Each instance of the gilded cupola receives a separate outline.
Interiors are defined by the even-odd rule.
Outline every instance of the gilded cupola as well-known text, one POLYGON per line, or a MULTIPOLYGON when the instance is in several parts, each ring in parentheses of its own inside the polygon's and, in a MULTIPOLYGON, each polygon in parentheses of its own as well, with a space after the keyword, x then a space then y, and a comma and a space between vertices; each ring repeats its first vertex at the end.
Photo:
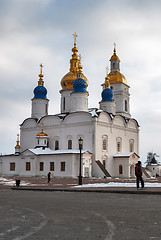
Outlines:
POLYGON ((109 76, 111 85, 112 84, 121 82, 127 85, 127 83, 126 79, 122 73, 120 71, 120 60, 116 53, 116 44, 114 44, 114 50, 113 54, 110 59, 110 67, 111 65, 109 76))
POLYGON ((42 121, 41 126, 42 126, 41 129, 41 133, 39 133, 35 136, 40 137, 48 137, 48 134, 44 133, 43 128, 44 123, 42 121))
MULTIPOLYGON (((78 56, 78 49, 76 45, 76 38, 79 36, 75 33, 73 34, 74 38, 74 47, 72 49, 72 53, 73 51, 72 57, 70 61, 70 69, 68 73, 61 79, 61 84, 62 90, 73 90, 73 83, 77 78, 77 74, 82 70, 81 61, 81 55, 78 56)), ((85 77, 83 73, 82 72, 82 77, 85 81, 87 84, 88 87, 88 81, 86 77, 85 77)))
POLYGON ((106 72, 107 70, 106 74, 105 81, 102 85, 103 86, 103 90, 101 96, 102 94, 102 100, 103 102, 107 101, 110 102, 114 102, 112 89, 111 89, 109 80, 108 67, 106 67, 106 72))

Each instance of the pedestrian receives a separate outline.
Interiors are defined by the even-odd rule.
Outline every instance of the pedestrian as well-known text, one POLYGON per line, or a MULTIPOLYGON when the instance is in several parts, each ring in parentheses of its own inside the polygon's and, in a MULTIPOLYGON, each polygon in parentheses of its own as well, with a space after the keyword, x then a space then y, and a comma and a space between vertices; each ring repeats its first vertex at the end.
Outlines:
POLYGON ((139 182, 141 182, 141 187, 143 190, 144 186, 144 182, 142 176, 142 170, 141 161, 138 161, 138 162, 135 167, 136 182, 137 188, 138 190, 139 188, 139 182))
POLYGON ((50 182, 51 178, 50 179, 51 172, 49 172, 47 176, 48 176, 48 184, 50 182))

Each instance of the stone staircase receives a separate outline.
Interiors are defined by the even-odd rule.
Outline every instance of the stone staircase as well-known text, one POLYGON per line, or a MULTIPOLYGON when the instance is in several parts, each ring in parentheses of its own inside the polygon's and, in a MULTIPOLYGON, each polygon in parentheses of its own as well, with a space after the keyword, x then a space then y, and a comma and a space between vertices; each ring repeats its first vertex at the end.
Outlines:
POLYGON ((107 170, 105 168, 102 163, 98 160, 96 162, 97 164, 100 168, 106 177, 111 177, 111 176, 107 170))
POLYGON ((151 176, 147 173, 146 169, 142 167, 142 171, 143 173, 147 178, 151 178, 151 176))

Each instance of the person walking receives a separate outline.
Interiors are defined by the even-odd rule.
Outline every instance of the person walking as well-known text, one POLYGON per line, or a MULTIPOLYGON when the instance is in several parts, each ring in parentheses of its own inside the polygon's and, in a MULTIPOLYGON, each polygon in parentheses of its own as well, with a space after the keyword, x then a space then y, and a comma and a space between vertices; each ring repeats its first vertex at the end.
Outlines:
POLYGON ((136 182, 137 188, 138 190, 139 188, 139 182, 141 182, 141 187, 143 190, 144 186, 144 182, 142 176, 142 170, 141 161, 138 161, 138 162, 135 167, 136 182))
POLYGON ((50 179, 51 172, 49 172, 47 176, 48 178, 48 184, 50 182, 51 178, 50 179))

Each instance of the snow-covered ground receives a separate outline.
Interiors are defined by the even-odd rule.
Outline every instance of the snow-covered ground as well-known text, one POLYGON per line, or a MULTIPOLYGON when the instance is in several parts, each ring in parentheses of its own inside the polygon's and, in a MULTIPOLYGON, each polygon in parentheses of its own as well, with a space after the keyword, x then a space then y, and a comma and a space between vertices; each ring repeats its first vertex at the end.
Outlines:
MULTIPOLYGON (((136 189, 136 183, 124 183, 114 182, 111 182, 107 183, 101 183, 91 184, 87 184, 76 186, 74 187, 79 188, 79 187, 83 188, 81 187, 86 188, 92 188, 92 187, 96 188, 100 187, 98 188, 107 187, 131 187, 129 188, 135 187, 136 189)), ((153 183, 147 182, 146 184, 145 182, 145 187, 161 187, 161 183, 153 183)))
MULTIPOLYGON (((88 188, 96 188, 113 187, 123 187, 136 188, 136 183, 134 182, 128 183, 130 182, 109 182, 107 183, 101 183, 85 184, 81 185, 73 184, 67 184, 69 187, 69 185, 73 187, 74 188, 81 188, 79 187, 88 188)), ((0 177, 0 185, 13 186, 15 186, 15 179, 10 178, 8 179, 4 177, 0 177)), ((48 184, 46 183, 38 183, 40 184, 32 183, 27 181, 21 180, 21 181, 20 185, 23 186, 48 186, 48 184)), ((155 182, 145 182, 145 187, 160 187, 161 189, 161 183, 155 182)), ((49 186, 60 186, 63 184, 59 183, 61 184, 52 184, 49 186)), ((154 179, 153 181, 155 181, 154 179)))

